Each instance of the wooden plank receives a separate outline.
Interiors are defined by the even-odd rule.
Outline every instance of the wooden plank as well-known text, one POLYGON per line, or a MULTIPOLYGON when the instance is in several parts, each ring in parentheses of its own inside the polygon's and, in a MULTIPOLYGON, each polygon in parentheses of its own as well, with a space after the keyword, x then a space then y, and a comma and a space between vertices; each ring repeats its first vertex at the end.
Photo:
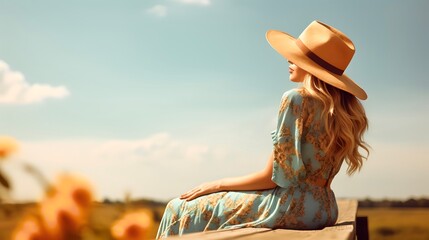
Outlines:
POLYGON ((341 224, 349 223, 351 222, 355 222, 357 214, 358 202, 357 200, 342 199, 338 199, 340 200, 337 200, 338 210, 339 208, 339 214, 336 225, 341 224))
POLYGON ((239 239, 255 240, 258 239, 264 240, 265 239, 273 240, 296 239, 316 240, 325 239, 345 239, 350 240, 354 239, 352 233, 351 235, 352 230, 351 228, 343 229, 325 228, 321 230, 295 230, 279 229, 267 232, 259 232, 258 234, 254 234, 247 236, 240 237, 239 239))
POLYGON ((187 234, 185 235, 172 237, 168 239, 193 239, 212 240, 217 239, 221 240, 230 239, 242 239, 253 240, 262 239, 260 240, 268 239, 272 240, 295 239, 315 240, 324 239, 335 239, 354 240, 356 235, 356 221, 357 207, 358 205, 356 200, 339 199, 337 202, 339 210, 339 214, 336 225, 319 230, 301 230, 279 229, 274 230, 267 228, 244 228, 231 230, 227 229, 187 234))
POLYGON ((259 233, 263 233, 273 231, 272 229, 266 228, 242 228, 238 229, 223 229, 219 230, 202 232, 186 234, 181 236, 168 237, 168 239, 200 239, 205 240, 220 239, 218 240, 227 239, 233 239, 242 238, 248 236, 255 235, 259 233))
POLYGON ((231 230, 211 231, 198 233, 188 234, 184 235, 180 237, 173 237, 170 239, 196 239, 209 240, 242 239, 253 240, 262 239, 278 240, 287 239, 303 239, 310 240, 331 239, 335 239, 354 240, 354 231, 352 226, 340 226, 338 227, 331 227, 325 228, 321 230, 295 230, 279 229, 275 230, 264 228, 246 228, 231 230))

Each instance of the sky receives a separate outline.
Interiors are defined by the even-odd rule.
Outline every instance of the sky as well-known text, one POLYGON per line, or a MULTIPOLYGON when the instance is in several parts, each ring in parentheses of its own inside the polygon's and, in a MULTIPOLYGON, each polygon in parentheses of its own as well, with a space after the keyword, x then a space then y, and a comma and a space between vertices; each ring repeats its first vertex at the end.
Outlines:
POLYGON ((338 28, 353 40, 357 50, 345 73, 368 93, 368 99, 363 102, 369 121, 369 130, 364 139, 371 145, 370 155, 360 172, 350 177, 343 168, 333 181, 332 187, 337 197, 358 198, 404 198, 428 196, 429 137, 429 96, 426 92, 429 87, 426 71, 429 66, 428 1, 378 0, 347 1, 339 0, 320 1, 240 0, 78 0, 74 1, 42 0, 0 0, 0 134, 14 137, 20 144, 20 151, 7 161, 0 162, 2 168, 13 184, 12 198, 17 201, 35 200, 42 196, 42 188, 34 178, 22 170, 23 162, 33 164, 50 182, 61 172, 79 173, 93 184, 98 199, 123 199, 127 193, 134 198, 171 199, 201 183, 227 177, 240 176, 260 170, 264 167, 272 149, 270 133, 275 128, 278 109, 282 93, 297 86, 289 80, 288 63, 269 46, 265 38, 266 30, 273 29, 284 31, 296 37, 315 19, 338 28))

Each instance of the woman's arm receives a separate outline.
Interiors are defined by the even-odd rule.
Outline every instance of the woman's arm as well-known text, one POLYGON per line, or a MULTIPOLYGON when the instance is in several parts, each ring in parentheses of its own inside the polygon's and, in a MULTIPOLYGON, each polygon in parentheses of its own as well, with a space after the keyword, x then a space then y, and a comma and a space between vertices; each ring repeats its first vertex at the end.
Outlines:
POLYGON ((274 154, 272 153, 269 158, 266 166, 263 170, 244 176, 231 178, 227 178, 215 181, 202 184, 191 190, 181 195, 180 198, 188 201, 196 198, 200 196, 215 192, 233 190, 257 190, 270 189, 278 186, 271 180, 273 163, 274 158, 274 154))

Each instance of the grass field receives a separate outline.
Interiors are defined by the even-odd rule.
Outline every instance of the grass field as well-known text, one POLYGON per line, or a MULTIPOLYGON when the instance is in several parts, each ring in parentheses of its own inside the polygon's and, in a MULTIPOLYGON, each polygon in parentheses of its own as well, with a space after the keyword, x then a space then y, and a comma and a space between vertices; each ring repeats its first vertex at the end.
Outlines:
POLYGON ((368 218, 370 240, 382 240, 386 239, 393 240, 429 240, 429 208, 365 208, 358 210, 358 216, 367 216, 368 218))
MULTIPOLYGON (((358 216, 368 216, 370 236, 370 240, 382 240, 386 239, 399 240, 421 240, 425 239, 429 240, 429 208, 411 208, 407 209, 401 208, 364 208, 358 210, 358 216)), ((127 205, 117 203, 105 204, 97 203, 92 210, 88 228, 84 230, 83 239, 92 240, 111 240, 110 231, 110 225, 125 212, 143 208, 149 208, 153 211, 156 223, 151 233, 151 237, 155 237, 157 228, 164 209, 163 205, 156 205, 140 202, 127 205)), ((35 211, 35 204, 4 204, 0 206, 0 240, 6 240, 10 239, 11 232, 21 218, 25 215, 35 211)))
MULTIPOLYGON (((85 240, 113 240, 110 234, 110 226, 125 213, 140 209, 149 209, 153 212, 155 223, 150 234, 151 238, 155 238, 157 229, 164 210, 164 205, 160 205, 154 206, 154 204, 138 203, 134 203, 127 205, 119 203, 113 203, 107 204, 95 203, 90 214, 88 227, 84 229, 82 239, 85 240)), ((24 216, 31 214, 36 212, 36 204, 0 204, 0 240, 7 240, 11 238, 11 234, 14 228, 24 216)))

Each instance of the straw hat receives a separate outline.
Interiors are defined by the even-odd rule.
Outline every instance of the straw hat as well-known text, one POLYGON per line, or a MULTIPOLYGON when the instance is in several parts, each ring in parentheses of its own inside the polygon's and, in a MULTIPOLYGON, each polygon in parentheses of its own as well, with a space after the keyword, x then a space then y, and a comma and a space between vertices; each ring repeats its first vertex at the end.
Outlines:
POLYGON ((367 98, 366 92, 344 73, 354 54, 355 50, 353 42, 342 32, 328 25, 318 21, 313 21, 301 34, 297 39, 287 33, 275 30, 270 30, 266 33, 266 37, 271 46, 281 55, 301 68, 315 76, 321 80, 331 85, 348 92, 363 100, 367 98))

